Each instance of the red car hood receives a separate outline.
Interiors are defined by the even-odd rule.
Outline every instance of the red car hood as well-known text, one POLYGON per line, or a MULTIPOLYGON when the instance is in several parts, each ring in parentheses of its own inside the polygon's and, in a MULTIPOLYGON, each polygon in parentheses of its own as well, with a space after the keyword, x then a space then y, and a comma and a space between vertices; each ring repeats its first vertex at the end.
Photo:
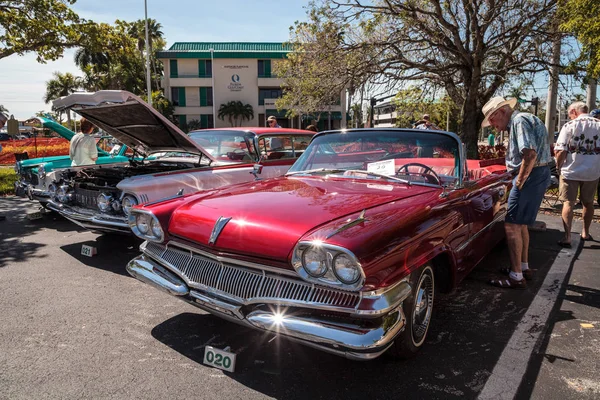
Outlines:
POLYGON ((355 180, 339 178, 295 177, 282 177, 267 180, 248 183, 218 190, 209 195, 182 205, 172 215, 169 226, 169 233, 213 248, 217 251, 240 254, 281 261, 285 261, 297 242, 308 232, 330 221, 383 204, 435 190, 430 187, 378 181, 355 180), (231 218, 222 230, 214 244, 209 244, 209 239, 219 217, 231 218))

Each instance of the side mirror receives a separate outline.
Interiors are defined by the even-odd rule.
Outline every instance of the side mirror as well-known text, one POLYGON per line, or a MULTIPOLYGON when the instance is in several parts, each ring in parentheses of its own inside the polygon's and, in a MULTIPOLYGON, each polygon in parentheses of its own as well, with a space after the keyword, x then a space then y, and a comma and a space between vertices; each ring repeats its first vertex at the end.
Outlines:
POLYGON ((257 180, 259 179, 258 174, 261 174, 263 167, 263 165, 259 164, 254 164, 253 169, 250 173, 254 175, 256 181, 257 180))

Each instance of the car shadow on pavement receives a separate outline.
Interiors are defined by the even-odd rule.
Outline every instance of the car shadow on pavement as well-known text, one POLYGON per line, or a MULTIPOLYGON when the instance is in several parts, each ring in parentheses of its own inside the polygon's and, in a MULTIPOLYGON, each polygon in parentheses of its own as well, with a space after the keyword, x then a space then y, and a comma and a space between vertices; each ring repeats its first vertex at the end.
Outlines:
POLYGON ((222 349, 228 346, 238 355, 235 373, 226 373, 229 377, 250 388, 271 397, 282 398, 361 398, 368 392, 370 398, 393 398, 407 395, 412 398, 476 398, 545 278, 547 272, 561 250, 555 243, 562 235, 557 229, 531 233, 530 265, 538 270, 534 279, 525 290, 508 290, 489 286, 488 279, 499 276, 497 271, 509 263, 507 247, 503 242, 494 248, 475 270, 471 272, 453 293, 438 295, 426 344, 417 356, 408 360, 395 360, 385 354, 374 361, 356 362, 310 348, 284 338, 279 338, 229 322, 208 314, 184 313, 173 317, 154 327, 151 333, 154 338, 198 364, 202 365, 205 346, 210 345, 222 349))
POLYGON ((130 277, 126 270, 126 266, 128 262, 140 253, 139 248, 142 241, 133 235, 111 234, 103 234, 92 240, 82 241, 61 246, 63 251, 83 264, 87 266, 130 277), (87 245, 95 248, 97 253, 91 257, 82 254, 82 245, 87 245))
POLYGON ((39 211, 39 204, 28 200, 13 196, 0 198, 0 269, 13 262, 25 262, 34 257, 45 257, 38 254, 46 245, 31 237, 45 230, 62 232, 77 231, 78 227, 54 212, 45 212, 38 214, 34 220, 27 215, 39 211))

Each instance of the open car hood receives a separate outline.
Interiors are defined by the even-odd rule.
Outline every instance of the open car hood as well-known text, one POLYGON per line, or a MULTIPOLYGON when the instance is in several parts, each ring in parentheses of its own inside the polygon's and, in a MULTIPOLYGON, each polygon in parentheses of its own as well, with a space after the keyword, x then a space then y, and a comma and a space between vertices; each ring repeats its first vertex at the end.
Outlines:
POLYGON ((165 117, 137 96, 129 92, 120 90, 103 90, 93 93, 76 93, 54 100, 53 107, 57 110, 71 109, 131 148, 144 156, 154 152, 171 151, 185 152, 202 155, 213 161, 213 159, 203 148, 195 143, 184 133, 165 117))

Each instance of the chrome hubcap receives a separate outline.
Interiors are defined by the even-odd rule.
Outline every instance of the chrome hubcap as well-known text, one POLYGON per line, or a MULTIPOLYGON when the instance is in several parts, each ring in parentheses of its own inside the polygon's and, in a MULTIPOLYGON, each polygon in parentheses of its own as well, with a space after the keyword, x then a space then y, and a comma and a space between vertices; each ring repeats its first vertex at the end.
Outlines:
POLYGON ((420 345, 424 340, 431 318, 433 303, 434 288, 433 279, 430 271, 426 271, 421 277, 415 293, 415 301, 412 316, 412 334, 415 345, 420 345))

